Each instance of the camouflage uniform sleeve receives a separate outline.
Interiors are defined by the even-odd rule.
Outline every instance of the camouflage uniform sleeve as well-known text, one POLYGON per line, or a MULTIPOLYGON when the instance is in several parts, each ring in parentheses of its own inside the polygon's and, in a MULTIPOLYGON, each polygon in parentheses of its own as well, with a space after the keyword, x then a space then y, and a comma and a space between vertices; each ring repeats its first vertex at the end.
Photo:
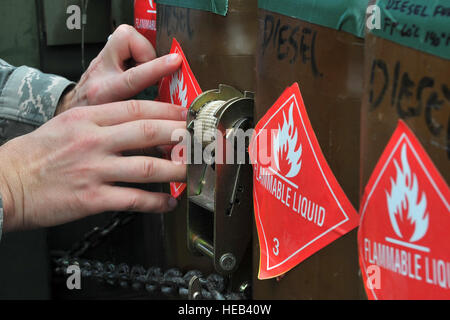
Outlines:
POLYGON ((73 83, 66 79, 58 76, 43 73, 33 68, 22 66, 17 68, 10 65, 0 59, 0 118, 10 120, 35 126, 39 126, 52 118, 54 114, 60 98, 63 92, 73 83))
MULTIPOLYGON (((24 66, 18 67, 11 66, 0 58, 0 145, 13 138, 30 132, 53 117, 61 96, 68 87, 75 84, 66 79, 58 76, 43 73, 36 69, 24 66)), ((0 240, 3 221, 3 206, 0 194, 0 240)))

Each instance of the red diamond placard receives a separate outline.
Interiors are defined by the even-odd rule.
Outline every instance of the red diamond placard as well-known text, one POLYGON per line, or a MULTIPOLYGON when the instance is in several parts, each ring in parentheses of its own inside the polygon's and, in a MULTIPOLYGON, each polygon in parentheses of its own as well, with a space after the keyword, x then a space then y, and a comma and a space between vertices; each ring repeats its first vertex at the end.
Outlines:
POLYGON ((134 10, 135 26, 136 30, 146 37, 152 44, 155 49, 156 47, 157 23, 157 17, 156 4, 154 0, 135 0, 134 5, 134 10))
POLYGON ((448 233, 450 226, 450 191, 446 183, 418 140, 404 122, 400 120, 398 126, 381 157, 366 187, 361 207, 361 223, 358 233, 359 261, 367 294, 370 299, 450 299, 450 244, 448 233))
POLYGON ((296 83, 287 89, 256 126, 250 147, 250 154, 254 170, 254 209, 260 247, 260 260, 259 279, 266 279, 278 276, 288 271, 330 243, 358 226, 359 217, 334 176, 323 155, 309 120, 298 85, 296 83))
MULTIPOLYGON (((159 86, 158 95, 158 101, 166 102, 182 106, 188 108, 198 95, 202 93, 202 91, 194 75, 182 50, 180 45, 174 37, 170 53, 177 53, 181 55, 183 61, 180 69, 173 74, 162 79, 159 86)), ((170 182, 171 195, 176 198, 180 196, 186 187, 185 183, 170 182)))

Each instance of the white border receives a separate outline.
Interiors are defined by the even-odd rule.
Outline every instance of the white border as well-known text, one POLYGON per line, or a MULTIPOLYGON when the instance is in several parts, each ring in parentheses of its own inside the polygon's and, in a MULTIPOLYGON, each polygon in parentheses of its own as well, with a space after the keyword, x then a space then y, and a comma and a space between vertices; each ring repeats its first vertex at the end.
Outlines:
MULTIPOLYGON (((186 183, 178 183, 179 184, 181 184, 177 187, 175 187, 175 192, 178 192, 180 188, 186 185, 186 183)), ((178 182, 173 182, 173 184, 177 184, 177 183, 178 182)))
MULTIPOLYGON (((193 87, 196 94, 198 96, 199 94, 192 78, 191 73, 187 70, 188 72, 189 79, 191 82, 192 87, 193 87)), ((181 189, 180 188, 186 185, 186 183, 179 183, 181 184, 177 187, 175 187, 175 192, 177 192, 181 189)), ((177 53, 181 55, 181 53, 179 48, 178 45, 175 49, 174 53, 177 53)), ((163 81, 168 77, 164 77, 162 81, 160 83, 159 90, 160 90, 163 84, 163 81)), ((175 184, 176 184, 176 182, 172 182, 175 184)), ((187 64, 187 60, 186 58, 186 62, 187 64)), ((186 69, 188 69, 189 68, 186 67, 186 69)))
MULTIPOLYGON (((258 217, 263 235, 266 247, 267 265, 267 271, 271 270, 278 267, 282 265, 291 259, 307 247, 330 232, 335 229, 349 220, 349 218, 334 193, 323 171, 314 149, 306 128, 296 97, 294 93, 280 107, 267 121, 265 125, 260 130, 264 129, 267 125, 284 106, 293 98, 297 108, 302 124, 304 130, 315 159, 322 175, 332 195, 345 217, 345 219, 334 226, 325 231, 321 234, 312 240, 296 251, 287 258, 281 262, 273 266, 270 266, 269 259, 269 253, 267 241, 263 225, 260 218, 259 209, 259 205, 256 191, 254 192, 258 210, 258 217)), ((255 138, 256 139, 262 131, 256 135, 255 138)))
MULTIPOLYGON (((405 141, 409 146, 415 156, 416 159, 437 193, 438 193, 439 197, 447 208, 448 211, 450 211, 449 205, 429 173, 427 169, 423 164, 422 160, 409 139, 406 132, 403 132, 394 148, 393 149, 384 165, 377 178, 368 196, 361 213, 361 220, 360 227, 363 221, 366 210, 371 197, 382 176, 388 165, 389 165, 394 154, 401 144, 403 139, 405 139, 405 141)), ((361 259, 366 277, 366 278, 370 276, 367 273, 367 269, 363 259, 361 259)), ((377 301, 378 299, 372 287, 370 290, 377 301)))
MULTIPOLYGON (((191 84, 195 91, 197 97, 200 93, 197 90, 193 80, 190 72, 189 71, 187 65, 186 67, 189 78, 191 82, 191 84)), ((183 56, 180 51, 179 47, 177 46, 175 49, 175 53, 177 53, 183 56)), ((187 57, 186 60, 186 64, 188 64, 187 61, 187 57)), ((190 70, 190 65, 189 68, 190 70)))
MULTIPOLYGON (((189 79, 191 82, 192 87, 193 87, 197 97, 200 93, 198 92, 193 80, 190 72, 187 72, 189 77, 189 79)), ((169 76, 165 76, 160 83, 159 87, 158 92, 160 91, 164 81, 169 76)), ((174 48, 176 49, 175 50, 174 53, 176 53, 180 54, 181 57, 182 55, 178 46, 174 48)), ((186 58, 186 62, 187 64, 187 60, 186 58)), ((188 69, 187 67, 185 68, 188 69)), ((188 68, 190 69, 190 67, 188 68)))

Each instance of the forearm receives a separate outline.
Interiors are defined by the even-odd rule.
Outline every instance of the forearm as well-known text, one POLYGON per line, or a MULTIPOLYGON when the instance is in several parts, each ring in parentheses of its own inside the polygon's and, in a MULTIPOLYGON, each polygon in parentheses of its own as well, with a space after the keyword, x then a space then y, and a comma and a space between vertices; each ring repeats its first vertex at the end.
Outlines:
POLYGON ((60 113, 69 108, 70 89, 75 85, 71 82, 61 77, 42 73, 35 69, 24 66, 17 68, 0 59, 0 146, 0 200, 0 239, 3 232, 19 227, 21 222, 15 216, 13 193, 10 186, 12 177, 8 177, 15 172, 10 168, 11 158, 5 158, 3 154, 6 147, 5 142, 28 133, 49 120, 56 114, 60 113))
POLYGON ((0 241, 3 233, 9 229, 5 221, 10 221, 10 217, 14 216, 14 201, 12 197, 13 195, 10 188, 8 181, 7 176, 12 173, 12 169, 8 167, 11 159, 6 159, 4 156, 5 145, 0 147, 0 241))
POLYGON ((178 70, 182 62, 181 56, 174 54, 157 58, 155 51, 149 42, 131 26, 122 26, 117 29, 100 54, 90 65, 77 85, 57 76, 43 74, 35 69, 25 67, 15 68, 0 60, 0 143, 10 140, 0 148, 0 193, 3 204, 3 231, 52 226, 68 222, 105 211, 164 212, 173 210, 177 202, 167 194, 146 192, 140 189, 121 187, 115 182, 140 183, 153 183, 185 180, 185 167, 167 160, 145 156, 123 156, 126 151, 153 148, 172 144, 171 136, 174 130, 185 129, 187 109, 171 105, 148 101, 124 101, 178 70), (133 59, 136 67, 128 68, 128 59, 133 59), (11 140, 7 138, 20 136, 14 125, 20 126, 21 136, 11 140), (148 128, 155 135, 148 136, 148 128), (33 132, 25 134, 26 129, 33 132))

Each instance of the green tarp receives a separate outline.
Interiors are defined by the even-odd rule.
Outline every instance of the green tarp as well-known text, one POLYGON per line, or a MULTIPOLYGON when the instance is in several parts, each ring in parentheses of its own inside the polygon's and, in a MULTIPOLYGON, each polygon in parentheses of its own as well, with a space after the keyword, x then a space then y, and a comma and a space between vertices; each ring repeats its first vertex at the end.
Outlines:
POLYGON ((228 0, 157 0, 156 3, 162 4, 181 7, 208 11, 224 16, 227 14, 228 8, 228 0))

